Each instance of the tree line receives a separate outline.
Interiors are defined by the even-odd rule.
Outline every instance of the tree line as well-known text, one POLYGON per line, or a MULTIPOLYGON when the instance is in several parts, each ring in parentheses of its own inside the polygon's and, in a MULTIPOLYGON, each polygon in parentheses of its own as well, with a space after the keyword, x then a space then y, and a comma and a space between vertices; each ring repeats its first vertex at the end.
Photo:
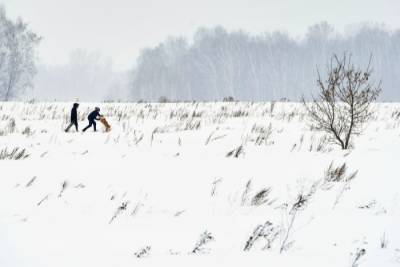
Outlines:
POLYGON ((254 35, 241 31, 229 32, 221 27, 209 29, 199 29, 191 41, 182 37, 171 37, 153 48, 147 48, 142 51, 130 76, 129 91, 132 100, 156 101, 160 98, 172 100, 221 100, 228 97, 239 100, 273 100, 286 99, 298 101, 303 95, 308 96, 317 91, 317 68, 325 70, 332 55, 350 54, 355 65, 366 67, 372 54, 371 69, 376 77, 381 77, 383 92, 379 100, 395 101, 400 99, 400 30, 392 31, 381 25, 365 24, 345 33, 339 33, 329 23, 323 22, 311 26, 303 38, 295 38, 284 32, 277 32, 254 35))

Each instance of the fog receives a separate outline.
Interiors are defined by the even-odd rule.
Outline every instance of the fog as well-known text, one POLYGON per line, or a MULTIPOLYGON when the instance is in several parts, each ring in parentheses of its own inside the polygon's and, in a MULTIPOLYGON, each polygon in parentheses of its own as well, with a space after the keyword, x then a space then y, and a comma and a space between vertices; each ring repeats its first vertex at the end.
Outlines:
POLYGON ((132 61, 132 68, 124 72, 114 70, 112 60, 99 53, 78 50, 71 53, 68 64, 55 66, 40 65, 35 80, 35 89, 25 96, 41 100, 64 100, 101 101, 105 100, 136 101, 156 101, 163 97, 172 101, 221 100, 227 96, 239 100, 261 101, 285 99, 297 101, 303 96, 307 97, 316 92, 317 69, 323 76, 333 54, 350 54, 355 66, 366 67, 372 55, 373 81, 382 83, 383 91, 380 97, 381 101, 400 101, 400 30, 389 30, 385 25, 371 24, 362 24, 341 32, 326 22, 311 25, 304 36, 294 37, 284 31, 267 32, 252 34, 242 31, 228 31, 222 27, 210 28, 200 28, 191 39, 177 36, 168 38, 156 46, 143 49, 136 61, 132 61))
POLYGON ((383 91, 380 100, 398 100, 400 95, 400 31, 387 30, 384 25, 364 24, 345 33, 339 33, 327 22, 312 25, 304 37, 297 39, 284 32, 265 33, 254 35, 241 31, 228 32, 222 27, 211 29, 200 29, 191 41, 181 38, 169 38, 156 47, 142 51, 137 64, 129 91, 133 99, 155 100, 162 96, 172 100, 219 100, 229 96, 239 100, 277 100, 283 98, 298 101, 303 95, 310 96, 316 90, 317 69, 323 76, 333 54, 341 56, 345 53, 351 55, 354 65, 365 69, 372 55, 373 78, 377 83, 382 81, 383 91))
MULTIPOLYGON (((287 0, 283 1, 261 0, 215 0, 193 1, 173 0, 169 1, 157 0, 144 1, 136 0, 62 0, 56 1, 4 0, 3 5, 6 11, 2 25, 12 24, 15 29, 20 17, 25 29, 18 40, 23 41, 29 32, 41 37, 38 45, 32 45, 29 54, 22 44, 17 52, 21 61, 14 60, 11 34, 0 42, 0 46, 6 59, 2 65, 4 86, 0 88, 3 98, 74 101, 101 101, 110 100, 133 101, 155 101, 162 97, 172 100, 220 100, 227 96, 240 100, 275 100, 283 98, 294 100, 315 93, 317 68, 323 76, 332 54, 351 54, 354 64, 364 68, 371 55, 375 81, 382 81, 383 92, 379 99, 383 101, 399 101, 399 40, 400 18, 398 14, 400 2, 396 0, 359 0, 349 1, 287 0), (8 84, 15 84, 11 90, 7 90, 8 84), (12 77, 26 77, 17 79, 12 77)), ((0 31, 0 35, 5 32, 5 26, 0 31)))
POLYGON ((46 65, 42 64, 38 66, 37 73, 34 82, 34 89, 27 92, 26 98, 47 101, 93 101, 116 100, 122 100, 127 98, 127 85, 128 77, 126 72, 120 72, 114 71, 112 60, 97 52, 91 52, 84 50, 76 50, 70 53, 68 63, 61 65, 46 65))

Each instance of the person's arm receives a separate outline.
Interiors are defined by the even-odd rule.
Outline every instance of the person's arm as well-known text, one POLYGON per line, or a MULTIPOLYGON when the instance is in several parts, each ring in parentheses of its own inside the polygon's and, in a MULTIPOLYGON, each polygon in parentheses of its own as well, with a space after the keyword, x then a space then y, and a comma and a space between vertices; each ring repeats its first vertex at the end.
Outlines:
POLYGON ((100 114, 98 112, 95 118, 96 120, 100 120, 102 118, 100 117, 104 117, 100 114))

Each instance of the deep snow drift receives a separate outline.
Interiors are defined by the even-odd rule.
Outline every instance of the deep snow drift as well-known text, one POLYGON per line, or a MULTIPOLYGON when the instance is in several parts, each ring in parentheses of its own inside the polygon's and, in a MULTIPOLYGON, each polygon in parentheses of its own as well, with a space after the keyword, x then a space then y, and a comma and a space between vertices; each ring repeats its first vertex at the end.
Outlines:
POLYGON ((58 267, 63 266, 285 266, 398 266, 400 262, 400 195, 399 190, 400 104, 375 104, 376 115, 367 126, 363 135, 354 138, 353 149, 346 151, 328 143, 325 134, 312 130, 301 105, 294 103, 237 103, 124 104, 112 103, 92 104, 84 103, 79 107, 80 129, 87 125, 86 116, 95 105, 99 105, 113 127, 111 132, 64 133, 72 103, 0 103, 0 266, 58 267))

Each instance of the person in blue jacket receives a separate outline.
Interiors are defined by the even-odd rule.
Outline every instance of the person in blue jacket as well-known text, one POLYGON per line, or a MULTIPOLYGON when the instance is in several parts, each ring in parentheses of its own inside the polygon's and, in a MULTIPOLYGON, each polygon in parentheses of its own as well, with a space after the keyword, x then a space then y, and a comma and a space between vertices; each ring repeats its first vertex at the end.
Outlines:
POLYGON ((74 102, 73 107, 71 110, 70 122, 69 126, 65 129, 65 132, 68 132, 70 128, 74 125, 75 125, 76 130, 78 133, 78 119, 77 110, 79 106, 79 104, 74 102))
POLYGON ((96 124, 95 120, 100 120, 100 117, 102 117, 99 112, 100 112, 100 108, 98 107, 96 107, 94 111, 93 111, 88 115, 89 125, 83 129, 83 133, 84 132, 93 125, 94 130, 96 133, 96 124))

